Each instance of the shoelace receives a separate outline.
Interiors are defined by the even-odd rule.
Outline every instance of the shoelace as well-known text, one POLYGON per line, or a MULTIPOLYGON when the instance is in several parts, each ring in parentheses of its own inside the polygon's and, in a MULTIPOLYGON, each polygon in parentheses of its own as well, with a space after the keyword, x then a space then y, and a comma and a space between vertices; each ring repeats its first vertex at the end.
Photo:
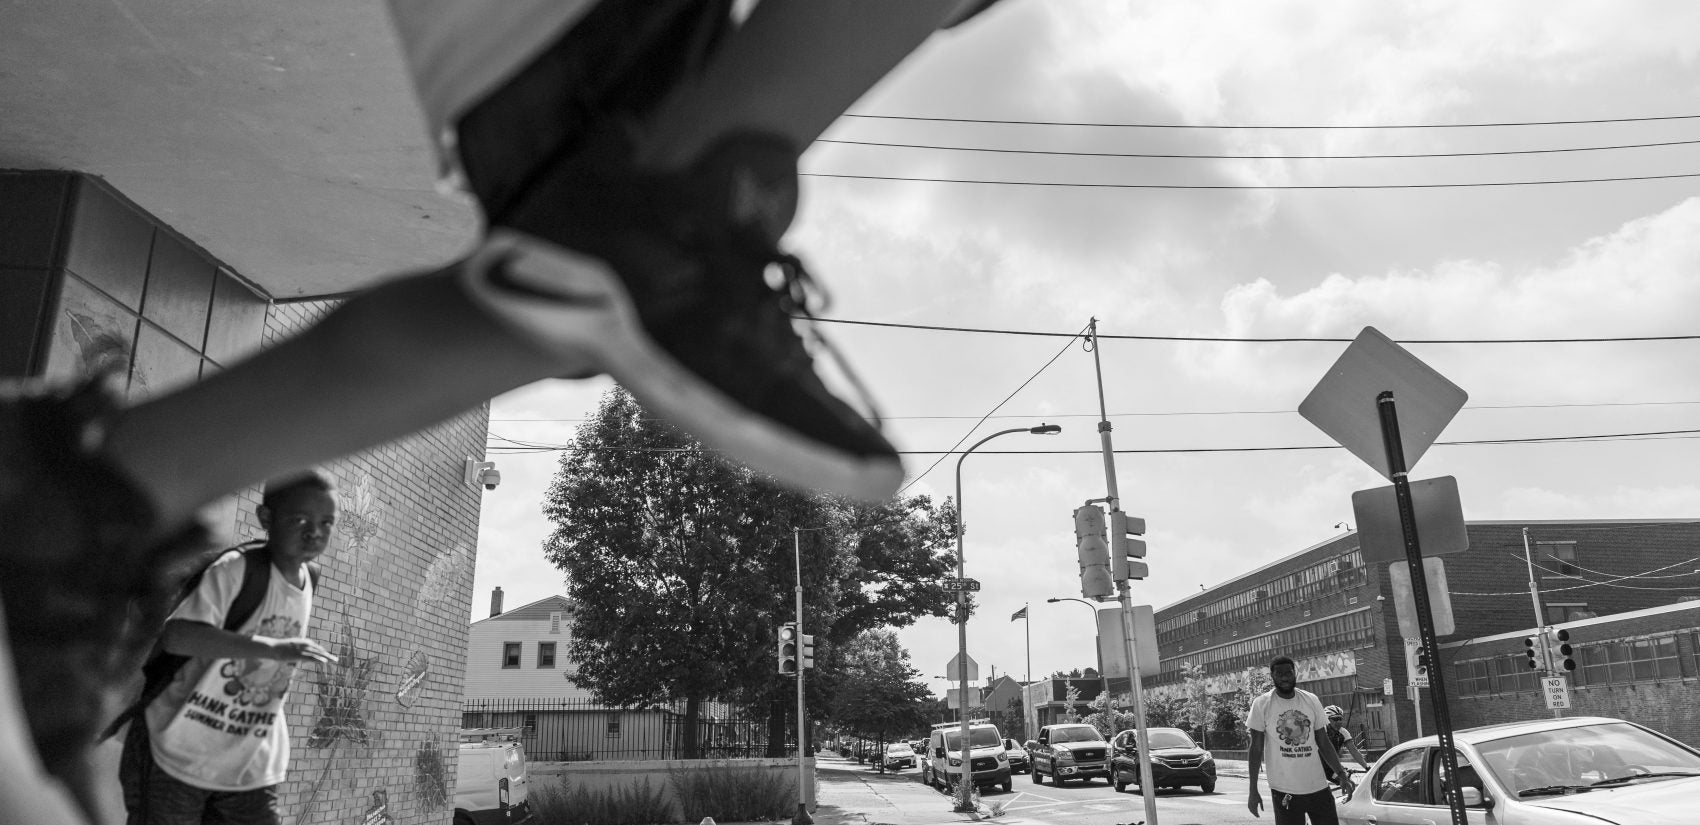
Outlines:
POLYGON ((783 311, 794 320, 803 321, 805 350, 817 349, 830 357, 858 397, 862 415, 877 429, 882 429, 882 415, 869 390, 843 354, 818 329, 815 312, 816 307, 824 311, 831 303, 830 296, 822 285, 812 276, 799 258, 790 254, 776 251, 771 254, 770 263, 776 266, 781 276, 780 283, 774 286, 775 297, 783 311))

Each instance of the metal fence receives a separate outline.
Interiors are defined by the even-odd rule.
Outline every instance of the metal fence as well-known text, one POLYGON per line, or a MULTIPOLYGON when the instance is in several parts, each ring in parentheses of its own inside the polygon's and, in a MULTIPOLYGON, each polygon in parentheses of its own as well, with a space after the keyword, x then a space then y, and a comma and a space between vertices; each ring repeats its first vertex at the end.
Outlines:
MULTIPOLYGON (((663 707, 622 708, 581 700, 500 699, 463 702, 463 727, 519 727, 528 758, 535 761, 651 760, 686 758, 683 703, 663 707)), ((768 742, 766 717, 755 717, 740 709, 717 703, 705 703, 697 723, 698 758, 766 757, 768 742)), ((794 753, 794 738, 786 738, 784 752, 794 753)))

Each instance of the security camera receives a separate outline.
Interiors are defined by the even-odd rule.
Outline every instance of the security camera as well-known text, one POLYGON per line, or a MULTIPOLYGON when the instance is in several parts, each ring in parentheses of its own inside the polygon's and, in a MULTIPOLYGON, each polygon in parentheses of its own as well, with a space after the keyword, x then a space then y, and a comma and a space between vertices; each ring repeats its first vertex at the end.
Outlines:
POLYGON ((495 490, 500 483, 501 477, 493 462, 481 461, 468 457, 465 461, 463 467, 463 482, 470 486, 481 485, 488 490, 495 490))

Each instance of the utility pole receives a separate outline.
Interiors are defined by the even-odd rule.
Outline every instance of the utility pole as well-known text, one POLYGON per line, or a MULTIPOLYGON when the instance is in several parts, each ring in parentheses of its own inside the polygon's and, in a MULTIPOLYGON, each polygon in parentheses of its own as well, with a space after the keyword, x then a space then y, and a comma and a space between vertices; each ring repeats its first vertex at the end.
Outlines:
MULTIPOLYGON (((1130 580, 1125 578, 1117 582, 1122 628, 1129 667, 1130 687, 1134 708, 1139 756, 1137 760, 1145 814, 1144 825, 1158 825, 1158 820, 1150 761, 1150 749, 1145 717, 1141 673, 1133 624, 1130 580)), ((1097 319, 1093 316, 1089 323, 1089 342, 1093 356, 1100 413, 1098 428, 1106 480, 1107 499, 1112 514, 1121 511, 1111 434, 1112 426, 1108 419, 1103 388, 1099 341, 1096 332, 1097 319)), ((1113 753, 1111 759, 1113 772, 1113 753)))
POLYGON ((795 616, 798 644, 798 666, 796 672, 797 730, 797 810, 791 825, 811 825, 814 821, 807 810, 807 800, 805 759, 806 729, 804 683, 806 669, 803 658, 805 643, 803 616, 803 590, 801 580, 800 551, 800 529, 794 526, 795 606, 795 616))

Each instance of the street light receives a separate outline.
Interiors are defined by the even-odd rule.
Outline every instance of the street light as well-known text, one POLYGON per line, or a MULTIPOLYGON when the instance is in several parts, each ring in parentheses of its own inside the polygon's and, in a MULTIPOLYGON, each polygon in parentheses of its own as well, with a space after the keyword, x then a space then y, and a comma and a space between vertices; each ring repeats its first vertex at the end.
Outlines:
POLYGON ((1064 598, 1047 598, 1047 603, 1056 603, 1065 601, 1081 603, 1089 608, 1093 615, 1093 621, 1095 645, 1097 656, 1098 670, 1102 685, 1101 690, 1105 701, 1107 721, 1114 727, 1114 720, 1109 718, 1111 707, 1111 697, 1108 678, 1103 665, 1101 643, 1098 639, 1097 624, 1098 608, 1091 602, 1077 598, 1062 597, 1064 598))
MULTIPOLYGON (((959 632, 958 675, 960 700, 962 707, 960 735, 962 777, 958 784, 958 792, 954 813, 971 813, 976 810, 970 802, 972 787, 972 768, 969 723, 967 711, 968 693, 967 644, 966 627, 967 615, 966 591, 959 589, 957 593, 957 617, 959 632)), ((963 506, 961 472, 963 460, 978 447, 999 436, 1023 432, 1037 435, 1060 434, 1060 425, 1043 424, 1035 427, 1006 429, 990 434, 963 451, 956 464, 955 481, 956 503, 955 534, 957 554, 957 580, 965 580, 962 519, 963 506)))

